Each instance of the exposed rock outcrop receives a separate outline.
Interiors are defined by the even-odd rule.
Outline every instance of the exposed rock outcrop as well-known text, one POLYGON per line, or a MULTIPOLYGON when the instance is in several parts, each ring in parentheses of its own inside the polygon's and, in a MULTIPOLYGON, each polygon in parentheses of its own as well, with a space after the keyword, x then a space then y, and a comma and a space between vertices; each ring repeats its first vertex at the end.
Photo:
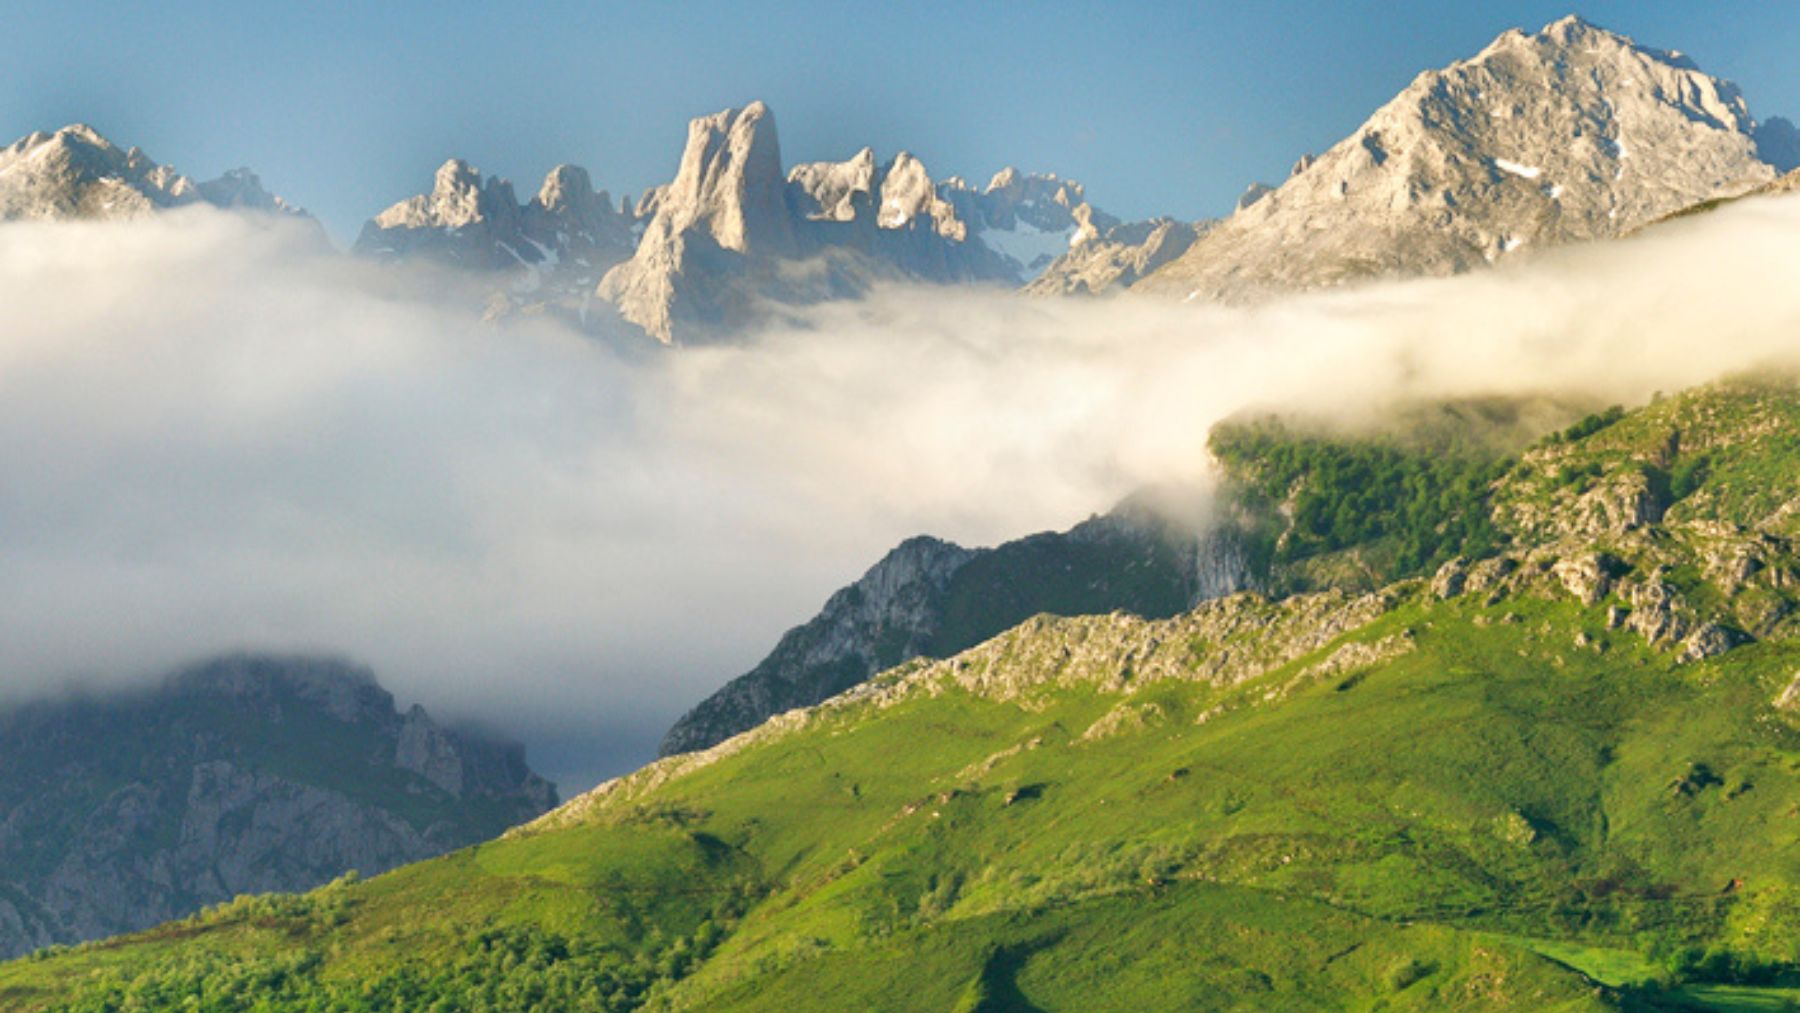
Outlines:
POLYGON ((1774 706, 1778 709, 1786 711, 1800 711, 1800 673, 1796 673, 1783 690, 1774 700, 1774 706))
POLYGON ((759 284, 767 282, 780 260, 796 258, 800 250, 787 208, 779 145, 774 118, 762 102, 693 120, 674 181, 658 194, 653 215, 633 256, 608 272, 599 283, 598 295, 616 305, 621 316, 662 341, 672 341, 679 323, 704 328, 747 318, 759 284))

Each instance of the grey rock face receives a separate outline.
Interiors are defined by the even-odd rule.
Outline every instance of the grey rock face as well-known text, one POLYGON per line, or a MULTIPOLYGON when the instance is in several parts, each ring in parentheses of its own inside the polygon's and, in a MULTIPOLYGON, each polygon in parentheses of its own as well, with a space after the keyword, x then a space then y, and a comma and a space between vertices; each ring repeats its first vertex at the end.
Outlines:
POLYGON ((1560 559, 1553 564, 1552 571, 1556 578, 1575 599, 1588 606, 1598 604, 1611 589, 1613 579, 1621 567, 1617 561, 1603 553, 1585 553, 1578 556, 1560 559))
POLYGON ((1463 593, 1468 581, 1468 562, 1460 556, 1446 561, 1435 573, 1430 582, 1431 594, 1440 599, 1451 599, 1463 593))
POLYGON ((1046 267, 1025 287, 1027 292, 1040 295, 1097 295, 1127 288, 1184 254, 1212 227, 1213 222, 1189 223, 1166 219, 1116 225, 1102 232, 1078 237, 1074 245, 1046 267))
POLYGON ((1254 204, 1273 191, 1273 188, 1266 184, 1259 182, 1252 182, 1234 204, 1234 210, 1240 211, 1254 204))
POLYGON ((1748 639, 1737 631, 1712 623, 1707 623, 1697 629, 1683 641, 1683 648, 1678 657, 1680 661, 1690 663, 1721 655, 1748 639))
POLYGON ((555 789, 529 770, 518 747, 439 726, 418 706, 402 717, 368 671, 331 660, 245 656, 223 658, 176 673, 155 689, 109 699, 42 702, 0 713, 0 955, 15 955, 52 942, 71 942, 143 928, 243 893, 308 889, 353 869, 368 875, 490 837, 555 805, 555 789))
POLYGON ((51 133, 35 132, 0 150, 0 220, 127 219, 182 205, 205 204, 223 208, 301 216, 305 213, 264 190, 255 174, 247 169, 232 170, 215 180, 197 183, 168 166, 157 164, 137 148, 121 149, 89 126, 76 123, 51 133))
POLYGON ((723 328, 755 321, 762 306, 800 304, 859 294, 880 279, 1017 284, 1027 264, 996 244, 1001 236, 1062 234, 1052 243, 1060 250, 1075 227, 1067 202, 1081 191, 1072 183, 1046 187, 1049 177, 1006 176, 981 193, 956 180, 936 183, 920 160, 903 151, 884 164, 867 148, 844 162, 801 163, 784 176, 775 118, 762 102, 693 120, 675 179, 639 206, 651 216, 633 256, 603 277, 596 294, 616 306, 620 315, 660 341, 702 341, 723 328))
POLYGON ((957 179, 935 184, 921 161, 905 151, 879 166, 868 148, 846 162, 799 164, 788 175, 788 201, 795 214, 804 257, 827 266, 836 275, 826 295, 860 291, 879 278, 919 280, 937 283, 1017 283, 1018 264, 972 237, 986 234, 978 205, 971 205, 963 198, 975 193, 957 179))
POLYGON ((666 735, 659 751, 664 755, 705 748, 778 713, 822 700, 867 679, 875 672, 924 653, 942 623, 941 598, 953 575, 976 553, 934 538, 916 537, 900 544, 854 583, 832 594, 817 617, 785 634, 770 655, 752 671, 736 679, 688 713, 666 735))
POLYGON ((366 223, 353 249, 357 254, 377 260, 422 260, 496 275, 493 303, 509 310, 556 305, 577 316, 603 272, 630 256, 636 241, 637 215, 613 204, 609 193, 594 190, 586 169, 566 164, 550 170, 535 197, 521 205, 510 182, 497 176, 484 180, 480 171, 455 158, 438 168, 431 191, 397 203, 366 223))
POLYGON ((774 118, 761 102, 693 120, 675 180, 657 194, 654 213, 633 256, 606 273, 596 293, 616 306, 621 316, 663 342, 673 341, 678 322, 699 326, 715 325, 748 312, 755 289, 781 258, 791 258, 799 251, 787 206, 774 118))
POLYGON ((1647 48, 1571 17, 1531 34, 1509 31, 1473 58, 1421 75, 1354 133, 1308 164, 1303 162, 1282 187, 1241 209, 1140 285, 1147 290, 1194 299, 1241 300, 1274 291, 1303 289, 1389 276, 1443 275, 1468 270, 1538 247, 1619 235, 1694 203, 1743 192, 1770 180, 1788 154, 1789 131, 1773 120, 1759 130, 1735 86, 1702 73, 1684 56, 1647 48))
POLYGON ((970 550, 924 536, 902 543, 855 583, 833 594, 817 617, 785 634, 768 658, 681 717, 660 746, 663 755, 703 749, 785 711, 822 702, 897 664, 921 657, 941 658, 973 646, 1036 614, 1083 615, 1121 610, 1148 617, 1167 617, 1203 600, 1226 596, 1250 586, 1250 563, 1244 546, 1231 529, 1176 525, 1141 501, 1131 499, 1108 515, 1091 519, 1065 532, 1034 535, 990 549, 970 550))
POLYGON ((1088 203, 1082 184, 1050 174, 1025 174, 1010 166, 995 175, 979 194, 953 178, 939 186, 944 197, 974 224, 977 239, 1012 264, 1016 282, 1034 278, 1073 247, 1119 225, 1119 220, 1088 203))

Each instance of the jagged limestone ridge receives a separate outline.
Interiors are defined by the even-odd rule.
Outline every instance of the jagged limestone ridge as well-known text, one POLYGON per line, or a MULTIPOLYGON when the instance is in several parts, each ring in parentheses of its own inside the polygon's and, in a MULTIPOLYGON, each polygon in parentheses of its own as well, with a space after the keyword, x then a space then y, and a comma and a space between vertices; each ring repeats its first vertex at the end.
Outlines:
POLYGON ((88 125, 74 124, 50 133, 35 132, 0 150, 0 220, 128 219, 171 208, 200 204, 229 209, 305 217, 305 213, 264 190, 257 176, 247 168, 234 169, 211 181, 197 182, 166 165, 159 165, 137 148, 121 149, 88 125))
POLYGON ((1138 287, 1185 298, 1233 300, 1380 277, 1448 274, 1479 267, 1524 249, 1615 236, 1699 201, 1740 193, 1769 181, 1788 158, 1781 129, 1760 130, 1735 86, 1707 75, 1681 54, 1653 50, 1571 16, 1532 34, 1511 30, 1471 59, 1422 74, 1355 132, 1315 159, 1304 159, 1282 186, 1239 210, 1138 287))

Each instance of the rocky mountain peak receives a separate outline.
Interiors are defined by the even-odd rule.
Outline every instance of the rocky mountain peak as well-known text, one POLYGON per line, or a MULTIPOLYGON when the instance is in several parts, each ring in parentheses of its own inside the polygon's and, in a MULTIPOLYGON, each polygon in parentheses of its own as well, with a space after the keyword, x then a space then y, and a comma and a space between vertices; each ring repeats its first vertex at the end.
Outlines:
POLYGON ((1008 166, 993 176, 983 193, 990 198, 999 198, 1010 203, 1045 201, 1066 208, 1072 208, 1086 201, 1084 186, 1077 181, 1059 178, 1055 173, 1021 173, 1017 168, 1008 166))
POLYGON ((1268 194, 1273 192, 1273 188, 1261 182, 1253 182, 1247 186, 1245 190, 1239 197, 1235 203, 1234 210, 1242 210, 1254 204, 1268 194))
POLYGON ((227 171, 216 179, 198 184, 197 190, 202 200, 217 207, 272 212, 294 212, 292 208, 281 198, 270 193, 264 188, 258 175, 247 166, 227 171))
POLYGON ((583 302, 602 272, 629 255, 634 240, 631 215, 612 206, 608 194, 594 191, 587 170, 567 163, 551 169, 532 201, 521 206, 510 181, 497 176, 484 179, 480 171, 462 159, 450 158, 435 172, 431 191, 394 204, 366 224, 355 245, 356 253, 381 259, 421 258, 460 267, 501 272, 507 283, 498 300, 506 306, 559 299, 583 302))
POLYGON ((435 172, 434 179, 433 196, 452 196, 460 193, 475 192, 480 190, 482 182, 480 171, 461 158, 452 157, 446 160, 435 172))
POLYGON ((374 224, 382 228, 407 227, 413 228, 428 227, 447 229, 464 228, 494 216, 494 200, 483 198, 495 193, 491 183, 485 190, 481 172, 462 159, 450 158, 435 171, 432 189, 428 194, 414 197, 393 205, 375 217, 374 224))
POLYGON ((279 708, 285 701, 320 707, 338 721, 351 722, 374 720, 392 711, 394 698, 379 686, 371 670, 336 659, 235 653, 182 669, 168 677, 165 688, 176 695, 206 697, 224 701, 236 709, 279 708))
POLYGON ((740 109, 729 109, 691 121, 688 139, 675 179, 661 201, 658 218, 666 220, 662 228, 671 235, 693 229, 702 230, 723 249, 744 252, 790 253, 793 249, 793 236, 786 210, 785 185, 775 118, 762 101, 755 101, 740 109))
POLYGON ((536 198, 536 205, 551 213, 568 213, 587 208, 596 197, 588 172, 581 167, 567 164, 555 166, 547 175, 536 198))
POLYGON ((199 203, 225 208, 301 215, 305 214, 263 189, 255 174, 246 169, 234 170, 215 180, 198 183, 169 166, 159 165, 137 147, 122 149, 89 125, 76 123, 51 133, 35 132, 0 150, 0 220, 114 219, 135 217, 163 209, 199 203))
POLYGON ((807 220, 852 221, 858 217, 859 203, 869 202, 875 189, 876 159, 872 148, 866 146, 849 160, 842 162, 818 162, 796 165, 788 175, 790 193, 799 211, 807 220))
POLYGON ((968 237, 968 225, 958 218, 952 205, 939 197, 936 186, 922 162, 908 152, 900 151, 884 170, 876 225, 885 229, 897 229, 909 227, 916 218, 924 217, 939 235, 960 241, 968 237))
POLYGON ((65 143, 72 141, 80 141, 98 147, 112 147, 111 143, 93 127, 84 123, 74 123, 63 127, 55 132, 52 137, 65 143))
POLYGON ((595 293, 614 304, 621 317, 663 342, 673 341, 678 319, 699 326, 712 326, 742 314, 756 295, 750 275, 766 281, 777 261, 797 257, 801 251, 785 178, 774 117, 765 104, 757 100, 742 108, 725 110, 691 120, 686 143, 674 180, 643 202, 655 210, 632 257, 605 273, 595 293))
POLYGON ((1356 131, 1309 164, 1303 161, 1285 184, 1239 211, 1145 281, 1147 288, 1195 298, 1246 298, 1261 292, 1314 287, 1379 276, 1454 273, 1545 245, 1616 236, 1696 202, 1743 192, 1772 178, 1775 171, 1759 152, 1757 126, 1736 86, 1707 75, 1683 55, 1655 50, 1576 18, 1564 18, 1534 33, 1510 30, 1471 58, 1421 74, 1356 131))

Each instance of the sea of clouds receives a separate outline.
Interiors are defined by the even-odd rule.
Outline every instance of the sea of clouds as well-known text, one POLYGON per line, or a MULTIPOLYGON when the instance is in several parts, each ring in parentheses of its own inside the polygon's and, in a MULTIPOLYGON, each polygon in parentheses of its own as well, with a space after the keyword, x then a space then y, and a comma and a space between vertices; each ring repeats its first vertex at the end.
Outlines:
POLYGON ((676 714, 742 671, 901 538, 923 531, 978 545, 1077 522, 1146 483, 1205 479, 1208 427, 1247 406, 1357 415, 1402 398, 1564 391, 1626 404, 1732 372, 1790 364, 1800 351, 1800 199, 1752 201, 1616 242, 1562 251, 1475 275, 1295 298, 1254 308, 1193 307, 1144 299, 1044 300, 991 291, 889 288, 861 301, 823 305, 728 345, 656 351, 621 349, 541 318, 491 324, 323 247, 310 230, 195 209, 126 224, 13 224, 0 228, 0 689, 6 699, 134 681, 222 650, 326 651, 368 663, 401 698, 518 735, 567 790, 644 761, 676 714))

